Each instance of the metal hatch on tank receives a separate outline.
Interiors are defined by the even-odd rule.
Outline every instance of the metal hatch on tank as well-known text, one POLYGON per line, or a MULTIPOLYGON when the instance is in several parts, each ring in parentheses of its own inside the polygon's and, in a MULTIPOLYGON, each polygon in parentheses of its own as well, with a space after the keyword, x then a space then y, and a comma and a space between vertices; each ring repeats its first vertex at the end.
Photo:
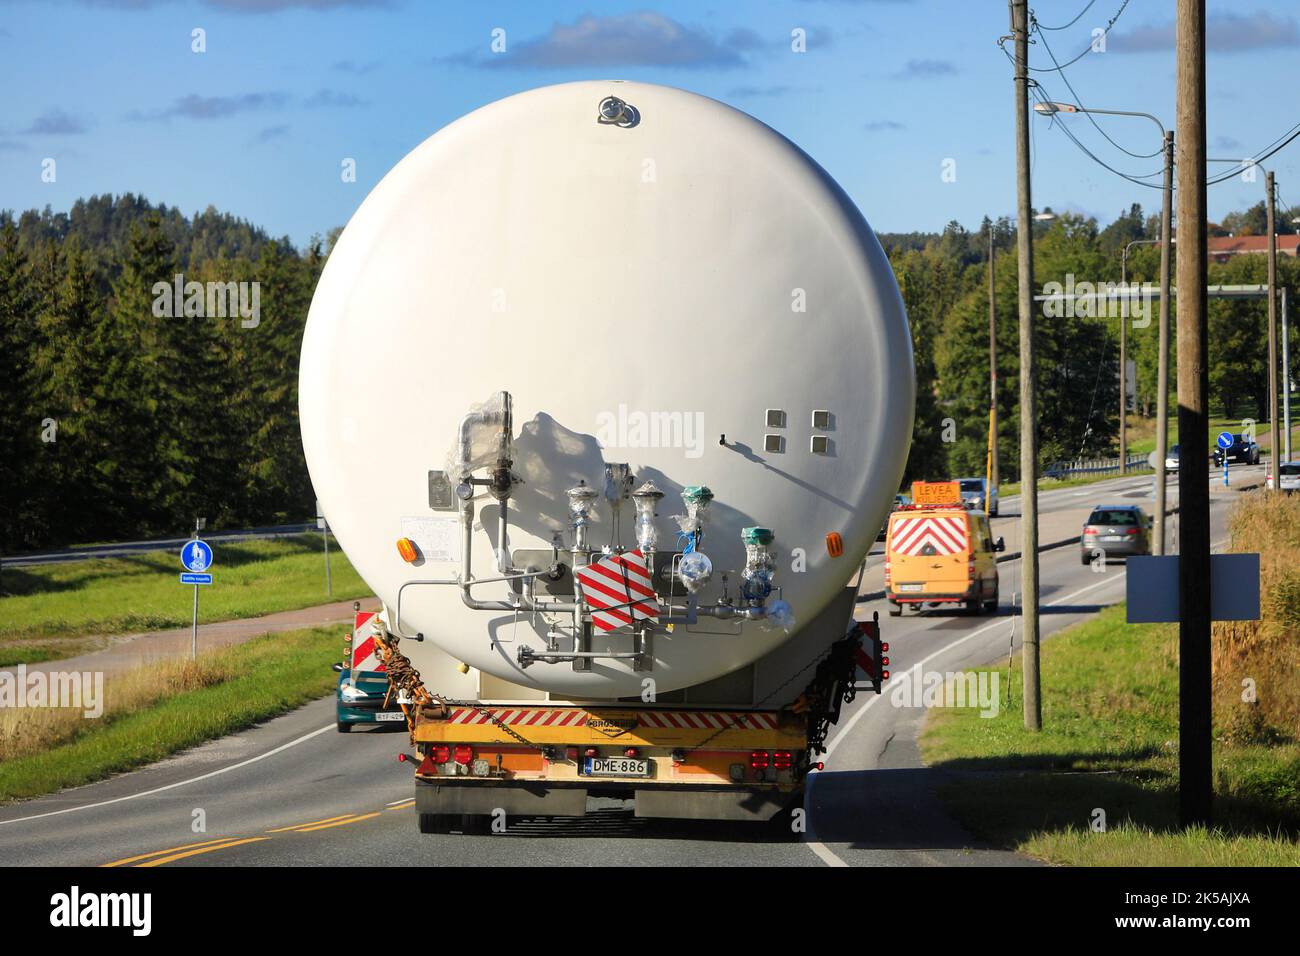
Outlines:
POLYGON ((342 547, 395 620, 400 594, 400 632, 427 639, 402 645, 416 667, 436 648, 485 674, 558 697, 606 699, 639 695, 648 675, 662 694, 730 674, 793 640, 849 585, 896 493, 911 438, 914 380, 908 323, 888 261, 861 214, 825 171, 790 141, 750 116, 706 97, 652 84, 592 81, 544 87, 493 103, 446 126, 403 159, 369 194, 334 247, 313 299, 302 347, 300 406, 303 440, 313 484, 342 547), (574 573, 604 560, 612 574, 584 585, 574 573), (832 557, 823 542, 833 531, 840 552, 832 557))

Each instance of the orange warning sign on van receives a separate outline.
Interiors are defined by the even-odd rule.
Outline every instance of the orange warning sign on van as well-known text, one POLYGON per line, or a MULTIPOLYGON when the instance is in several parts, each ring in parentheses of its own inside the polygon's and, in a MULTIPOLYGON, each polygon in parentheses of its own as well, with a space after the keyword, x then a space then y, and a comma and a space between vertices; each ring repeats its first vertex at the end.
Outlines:
POLYGON ((960 483, 956 481, 933 482, 925 481, 914 481, 912 488, 912 494, 913 504, 917 506, 930 506, 961 505, 961 498, 960 483))

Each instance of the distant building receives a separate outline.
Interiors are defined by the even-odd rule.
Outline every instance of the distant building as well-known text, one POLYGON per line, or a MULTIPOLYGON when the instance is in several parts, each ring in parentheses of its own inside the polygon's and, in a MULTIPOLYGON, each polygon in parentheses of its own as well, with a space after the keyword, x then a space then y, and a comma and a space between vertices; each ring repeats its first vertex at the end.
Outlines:
MULTIPOLYGON (((1266 254, 1268 250, 1268 237, 1264 235, 1210 237, 1208 241, 1208 250, 1210 258, 1219 263, 1227 262, 1234 255, 1251 253, 1258 254, 1266 254)), ((1300 242, 1300 235, 1278 235, 1276 241, 1278 253, 1296 258, 1300 242)))

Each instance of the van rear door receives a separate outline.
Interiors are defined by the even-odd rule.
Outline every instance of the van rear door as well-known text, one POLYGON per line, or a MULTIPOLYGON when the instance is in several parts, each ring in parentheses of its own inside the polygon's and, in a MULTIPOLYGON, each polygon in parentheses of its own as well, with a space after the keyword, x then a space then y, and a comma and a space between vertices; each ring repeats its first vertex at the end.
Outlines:
POLYGON ((965 510, 952 509, 939 511, 899 512, 892 516, 887 551, 890 564, 892 588, 900 597, 931 595, 960 595, 968 591, 970 586, 970 516, 965 510))

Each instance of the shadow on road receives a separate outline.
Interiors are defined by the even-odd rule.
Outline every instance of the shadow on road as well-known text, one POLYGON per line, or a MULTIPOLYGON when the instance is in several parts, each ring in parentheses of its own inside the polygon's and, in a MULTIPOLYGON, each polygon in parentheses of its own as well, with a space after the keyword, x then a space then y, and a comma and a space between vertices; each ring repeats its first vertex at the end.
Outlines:
MULTIPOLYGON (((816 774, 810 789, 809 808, 810 832, 822 843, 849 844, 856 849, 956 852, 1001 849, 994 844, 980 840, 964 830, 949 814, 937 793, 951 780, 951 773, 929 768, 834 772, 826 771, 816 774)), ((1008 854, 1001 862, 1012 866, 1032 862, 1008 854)))

